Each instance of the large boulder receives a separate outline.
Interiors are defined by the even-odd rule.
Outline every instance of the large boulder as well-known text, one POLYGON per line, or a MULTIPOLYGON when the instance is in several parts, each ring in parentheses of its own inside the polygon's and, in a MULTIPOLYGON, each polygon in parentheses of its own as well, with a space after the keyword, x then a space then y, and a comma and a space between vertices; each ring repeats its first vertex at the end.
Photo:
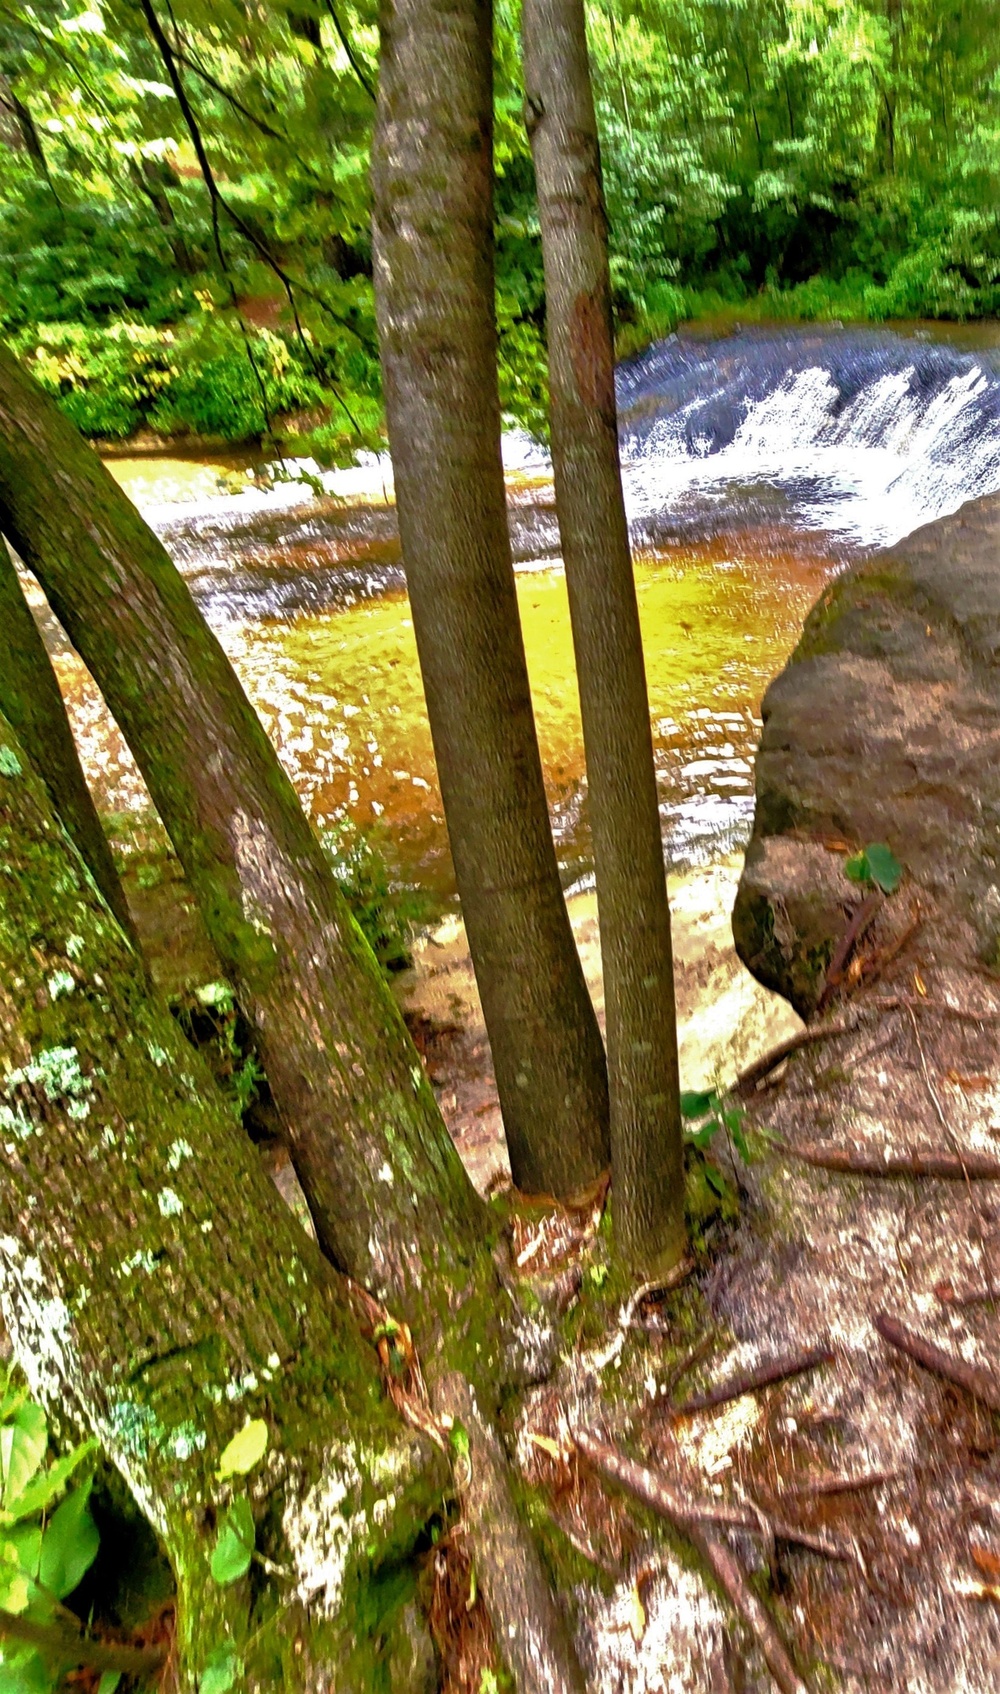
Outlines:
POLYGON ((887 842, 907 873, 898 900, 919 895, 934 950, 949 962, 991 968, 1000 962, 1000 495, 967 504, 955 515, 922 528, 900 544, 863 562, 830 584, 811 613, 793 658, 766 694, 756 772, 757 800, 754 830, 732 919, 737 951, 760 981, 784 994, 806 1018, 816 1009, 834 951, 859 901, 859 889, 844 876, 845 846, 887 842))

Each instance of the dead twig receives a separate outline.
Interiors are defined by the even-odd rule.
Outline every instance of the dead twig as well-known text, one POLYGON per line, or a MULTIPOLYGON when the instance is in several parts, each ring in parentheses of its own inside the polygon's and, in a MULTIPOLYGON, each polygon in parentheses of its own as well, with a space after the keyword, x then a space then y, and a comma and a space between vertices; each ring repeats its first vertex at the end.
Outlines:
POLYGON ((808 1046, 851 1033, 857 1028, 857 1020, 854 1018, 831 1024, 811 1026, 802 1030, 775 1046, 744 1069, 737 1077, 731 1091, 739 1098, 751 1098, 763 1080, 779 1065, 796 1052, 808 1046))
POLYGON ((911 1330, 892 1314, 880 1312, 873 1317, 874 1326, 883 1339, 926 1369, 968 1392, 993 1411, 1000 1412, 1000 1381, 989 1371, 952 1354, 911 1330))
POLYGON ((826 974, 824 985, 817 1004, 817 1010, 822 1011, 844 979, 845 969, 853 948, 862 938, 874 920, 884 901, 881 891, 877 889, 870 893, 854 912, 840 941, 835 950, 826 974))
POLYGON ((960 1154, 934 1148, 900 1152, 870 1150, 837 1144, 811 1143, 792 1144, 772 1135, 771 1145, 784 1154, 812 1166, 838 1172, 883 1177, 907 1176, 939 1178, 949 1180, 1000 1180, 1000 1159, 992 1155, 973 1151, 960 1154))
POLYGON ((728 1403, 742 1396, 812 1370, 823 1364, 833 1363, 834 1353, 827 1347, 821 1347, 802 1354, 780 1356, 750 1369, 707 1391, 690 1399, 675 1409, 675 1415, 680 1416, 702 1411, 728 1403))
POLYGON ((1000 1010, 988 1009, 974 1011, 930 998, 904 995, 874 996, 866 998, 864 1004, 882 1010, 917 1010, 938 1012, 961 1021, 981 1023, 1000 1021, 1000 1010))
POLYGON ((669 1519, 696 1546, 735 1610, 751 1630, 781 1694, 809 1694, 794 1666, 787 1650, 766 1608, 751 1588, 734 1554, 714 1528, 709 1527, 699 1510, 663 1484, 652 1472, 619 1454, 586 1430, 573 1430, 573 1438, 581 1452, 599 1472, 669 1519))

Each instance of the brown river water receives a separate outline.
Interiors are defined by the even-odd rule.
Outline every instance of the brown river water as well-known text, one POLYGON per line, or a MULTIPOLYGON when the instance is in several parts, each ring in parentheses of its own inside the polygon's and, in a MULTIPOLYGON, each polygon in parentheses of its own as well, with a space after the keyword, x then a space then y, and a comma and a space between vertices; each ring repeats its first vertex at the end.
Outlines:
MULTIPOLYGON (((942 346, 916 327, 905 334, 831 329, 746 331, 720 339, 676 337, 622 369, 619 380, 624 459, 665 847, 674 866, 704 862, 743 843, 752 819, 753 763, 762 694, 795 645, 806 613, 831 575, 854 557, 1000 483, 1000 386, 987 333, 972 348, 959 330, 942 346)), ((142 455, 112 457, 108 468, 161 534, 215 628, 316 825, 328 828, 347 816, 381 836, 400 875, 446 901, 454 888, 385 464, 330 475, 321 494, 301 483, 258 487, 250 459, 142 455)), ((584 760, 567 605, 551 484, 544 459, 524 441, 512 440, 508 495, 520 610, 544 768, 565 886, 586 888, 590 873, 584 760)), ((80 662, 59 642, 56 662, 99 802, 106 811, 137 811, 147 803, 141 780, 80 662)))

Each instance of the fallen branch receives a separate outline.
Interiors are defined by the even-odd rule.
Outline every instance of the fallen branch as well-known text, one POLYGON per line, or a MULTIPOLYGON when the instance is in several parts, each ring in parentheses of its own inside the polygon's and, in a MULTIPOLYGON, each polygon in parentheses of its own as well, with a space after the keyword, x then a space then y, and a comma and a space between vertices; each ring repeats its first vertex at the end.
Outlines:
POLYGON ((1000 1380, 985 1368, 971 1364, 913 1332, 891 1313, 879 1312, 873 1318, 874 1326, 883 1339, 926 1369, 968 1392, 992 1410, 1000 1413, 1000 1380))
POLYGON ((948 1180, 1000 1180, 1000 1160, 994 1155, 972 1151, 959 1154, 939 1149, 923 1149, 901 1153, 870 1151, 838 1144, 806 1143, 792 1144, 771 1136, 771 1145, 784 1154, 815 1167, 846 1173, 885 1177, 905 1176, 942 1178, 948 1180))
POLYGON ((668 1519, 689 1538, 701 1554, 735 1610, 751 1630, 781 1694, 808 1694, 805 1683, 799 1676, 766 1608, 751 1588, 737 1560, 720 1535, 708 1527, 700 1509, 668 1487, 647 1468, 627 1459, 586 1430, 573 1430, 573 1438, 579 1450, 598 1471, 668 1519))
POLYGON ((811 1026, 804 1029, 775 1046, 744 1069, 737 1077, 731 1090, 738 1098, 751 1098, 762 1081, 787 1058, 803 1048, 823 1041, 851 1033, 856 1027, 856 1019, 850 1019, 831 1024, 811 1026))
POLYGON ((675 1409, 674 1415, 679 1416, 701 1411, 722 1405, 747 1394, 812 1370, 820 1365, 833 1362, 834 1355, 827 1346, 809 1351, 805 1354, 784 1355, 761 1364, 699 1395, 693 1397, 675 1409))

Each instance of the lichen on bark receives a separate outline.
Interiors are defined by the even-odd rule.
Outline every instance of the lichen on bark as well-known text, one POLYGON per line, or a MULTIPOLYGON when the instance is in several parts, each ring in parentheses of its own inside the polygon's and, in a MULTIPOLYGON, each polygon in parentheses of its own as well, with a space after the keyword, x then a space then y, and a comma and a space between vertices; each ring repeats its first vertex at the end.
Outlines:
POLYGON ((428 1515, 439 1507, 445 1474, 437 1449, 402 1425, 382 1394, 372 1351, 359 1334, 340 1282, 286 1210, 197 1055, 147 986, 141 968, 52 811, 50 801, 9 724, 0 719, 0 978, 0 1310, 35 1394, 64 1419, 96 1436, 162 1539, 177 1578, 179 1687, 193 1690, 211 1654, 227 1649, 246 1664, 250 1685, 270 1685, 278 1663, 285 1688, 305 1688, 364 1658, 364 1638, 354 1641, 357 1608, 382 1564, 407 1558, 428 1515), (272 1563, 226 1588, 211 1580, 209 1564, 219 1521, 234 1494, 245 1487, 252 1500, 260 1550, 272 1563), (219 1454, 251 1416, 268 1424, 268 1452, 246 1482, 218 1478, 219 1454), (53 996, 49 984, 59 972, 72 987, 53 996))

